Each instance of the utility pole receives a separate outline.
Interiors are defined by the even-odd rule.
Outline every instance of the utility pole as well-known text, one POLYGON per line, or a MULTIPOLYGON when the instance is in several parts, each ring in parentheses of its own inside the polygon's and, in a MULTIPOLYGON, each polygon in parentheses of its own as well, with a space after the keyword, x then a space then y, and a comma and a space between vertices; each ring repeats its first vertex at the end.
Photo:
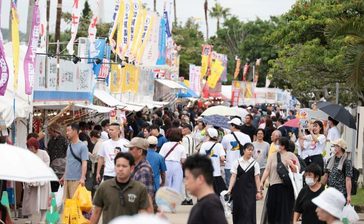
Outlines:
POLYGON ((60 36, 61 32, 60 29, 62 28, 60 28, 62 13, 62 0, 57 0, 57 6, 56 23, 55 37, 55 41, 56 41, 60 40, 60 36))

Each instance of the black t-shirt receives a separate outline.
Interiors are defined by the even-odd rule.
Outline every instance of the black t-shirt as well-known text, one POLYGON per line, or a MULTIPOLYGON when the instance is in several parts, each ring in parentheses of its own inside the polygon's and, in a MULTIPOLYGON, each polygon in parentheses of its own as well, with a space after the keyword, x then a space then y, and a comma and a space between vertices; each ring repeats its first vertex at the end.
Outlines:
POLYGON ((253 125, 247 126, 245 123, 243 126, 242 124, 241 131, 242 132, 246 134, 250 136, 248 137, 250 137, 252 142, 254 141, 254 136, 256 133, 256 129, 253 125))
POLYGON ((320 195, 323 190, 324 192, 324 186, 320 186, 322 187, 317 191, 316 192, 312 192, 308 186, 305 186, 300 192, 296 200, 295 208, 294 211, 302 214, 302 224, 311 224, 315 223, 319 224, 323 224, 326 222, 320 222, 315 211, 317 207, 314 203, 313 205, 312 199, 320 195))
POLYGON ((212 193, 200 199, 190 212, 190 215, 188 220, 188 224, 204 224, 208 223, 221 224, 227 224, 227 220, 226 220, 223 207, 217 195, 213 193, 212 193))
POLYGON ((125 190, 123 189, 129 184, 130 180, 130 177, 128 181, 124 183, 118 182, 116 177, 115 176, 115 180, 117 184, 121 190, 125 190))

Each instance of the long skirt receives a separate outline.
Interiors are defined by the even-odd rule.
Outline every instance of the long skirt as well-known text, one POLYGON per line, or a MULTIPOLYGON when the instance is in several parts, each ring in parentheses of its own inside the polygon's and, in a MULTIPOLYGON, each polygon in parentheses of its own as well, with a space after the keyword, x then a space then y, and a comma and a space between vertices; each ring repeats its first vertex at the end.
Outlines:
POLYGON ((166 186, 170 187, 179 193, 183 194, 182 193, 183 176, 183 172, 181 164, 181 163, 176 161, 166 161, 165 160, 167 169, 166 174, 166 186))
POLYGON ((220 193, 225 190, 227 190, 226 184, 225 183, 222 177, 223 176, 215 176, 213 179, 213 188, 215 193, 220 197, 220 193))
POLYGON ((283 184, 275 184, 268 187, 268 195, 269 195, 267 203, 268 223, 271 224, 287 224, 291 223, 293 211, 294 203, 294 195, 292 186, 287 186, 283 184))

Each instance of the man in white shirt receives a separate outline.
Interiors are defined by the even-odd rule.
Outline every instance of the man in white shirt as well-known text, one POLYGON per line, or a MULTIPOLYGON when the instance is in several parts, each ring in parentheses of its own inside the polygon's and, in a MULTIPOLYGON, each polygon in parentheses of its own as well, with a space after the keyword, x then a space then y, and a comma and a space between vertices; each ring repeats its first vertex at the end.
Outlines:
POLYGON ((120 130, 120 125, 117 123, 112 123, 111 125, 110 123, 108 134, 109 132, 110 139, 103 142, 100 150, 98 153, 99 158, 98 159, 97 174, 96 176, 97 182, 100 182, 102 178, 100 173, 102 165, 104 165, 104 172, 103 179, 106 180, 115 177, 114 161, 115 157, 118 152, 128 152, 128 148, 124 146, 130 142, 124 138, 120 138, 121 128, 120 130))
POLYGON ((108 119, 104 120, 101 123, 102 128, 101 137, 102 140, 108 140, 109 138, 108 131, 109 127, 109 123, 110 123, 108 119))
POLYGON ((250 137, 244 133, 240 132, 240 126, 242 126, 242 121, 238 118, 234 118, 230 121, 229 121, 231 133, 224 136, 221 143, 223 146, 226 152, 225 174, 225 179, 226 183, 230 183, 230 177, 231 175, 230 170, 233 163, 240 158, 239 144, 243 145, 251 141, 250 137), (235 135, 236 137, 233 136, 235 135))
MULTIPOLYGON (((338 130, 337 126, 339 122, 335 120, 331 117, 328 117, 328 126, 329 128, 327 133, 327 137, 326 141, 331 145, 331 142, 338 140, 340 137, 341 136, 340 133, 339 128, 338 130)), ((328 159, 332 154, 332 150, 328 150, 332 148, 326 147, 326 153, 325 158, 328 159)))
POLYGON ((182 126, 182 134, 183 136, 182 141, 182 145, 185 147, 187 156, 191 156, 194 152, 195 148, 194 145, 195 147, 194 141, 192 137, 192 127, 191 125, 186 123, 182 123, 181 128, 182 126))

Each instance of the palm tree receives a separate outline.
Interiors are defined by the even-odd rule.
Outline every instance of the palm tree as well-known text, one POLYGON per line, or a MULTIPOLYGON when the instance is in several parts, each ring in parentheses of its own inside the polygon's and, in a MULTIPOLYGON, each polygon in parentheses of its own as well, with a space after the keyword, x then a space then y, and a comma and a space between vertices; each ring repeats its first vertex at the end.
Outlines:
POLYGON ((177 24, 177 20, 176 7, 176 0, 173 0, 174 14, 174 22, 176 26, 177 24))
POLYGON ((222 5, 216 2, 212 10, 209 10, 211 18, 212 17, 217 19, 217 30, 221 29, 220 28, 220 20, 221 18, 225 19, 231 14, 229 13, 230 9, 228 8, 223 8, 222 5))
POLYGON ((208 13, 207 15, 208 9, 208 0, 205 0, 204 7, 205 18, 206 26, 206 40, 208 40, 209 35, 208 20, 208 13))
POLYGON ((329 26, 327 30, 328 35, 336 37, 345 37, 345 41, 347 44, 345 60, 345 68, 349 81, 354 89, 357 93, 362 102, 364 102, 364 25, 362 22, 362 16, 357 18, 347 19, 338 19, 329 26))

